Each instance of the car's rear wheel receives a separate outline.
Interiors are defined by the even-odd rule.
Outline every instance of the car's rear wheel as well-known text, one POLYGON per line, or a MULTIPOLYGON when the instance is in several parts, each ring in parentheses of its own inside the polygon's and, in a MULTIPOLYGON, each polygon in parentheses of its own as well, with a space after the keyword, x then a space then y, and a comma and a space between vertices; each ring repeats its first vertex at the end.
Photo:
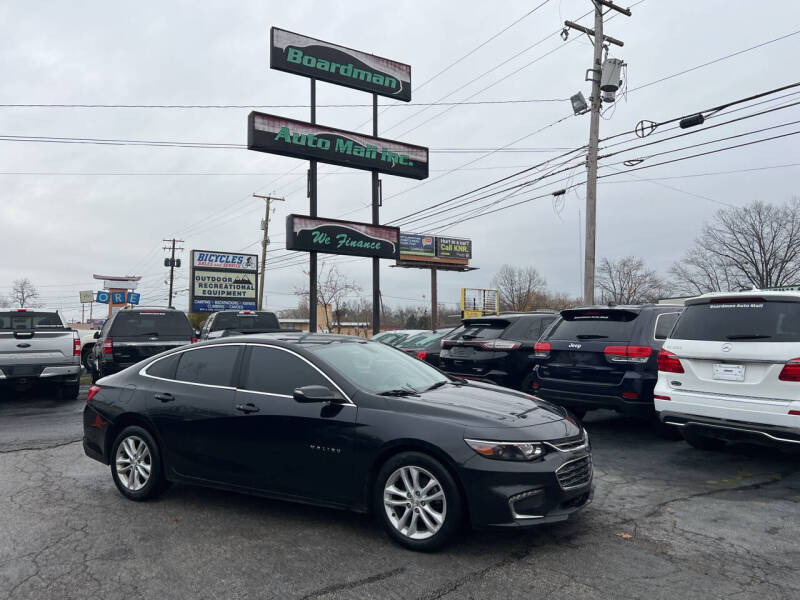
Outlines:
POLYGON ((80 382, 63 385, 60 390, 61 394, 61 398, 64 400, 74 400, 78 398, 80 391, 80 382))
POLYGON ((684 438, 688 444, 697 449, 711 451, 720 450, 724 448, 727 444, 724 440, 717 438, 702 435, 690 430, 683 429, 681 432, 684 438))
POLYGON ((439 549, 451 539, 459 529, 462 519, 462 500, 455 480, 440 462, 425 454, 417 452, 404 452, 390 458, 381 468, 376 478, 374 497, 375 510, 385 529, 392 539, 407 548, 418 551, 431 551, 439 549))
POLYGON ((143 501, 157 497, 167 486, 162 469, 160 453, 156 442, 147 430, 139 426, 132 425, 125 428, 119 433, 112 447, 111 462, 112 477, 119 491, 130 500, 143 501))

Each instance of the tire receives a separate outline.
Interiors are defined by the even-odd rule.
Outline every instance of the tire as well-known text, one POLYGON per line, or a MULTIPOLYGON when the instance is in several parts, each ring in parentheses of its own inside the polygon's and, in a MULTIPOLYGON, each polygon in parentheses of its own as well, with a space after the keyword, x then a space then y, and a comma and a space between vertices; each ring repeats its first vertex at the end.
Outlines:
POLYGON ((168 485, 163 473, 159 448, 151 434, 145 428, 135 425, 131 425, 123 429, 115 439, 110 457, 112 476, 115 484, 122 495, 129 499, 136 501, 145 501, 155 498, 163 492, 168 485), (133 469, 136 473, 131 481, 130 474, 133 469), (131 469, 132 457, 136 461, 131 469))
POLYGON ((463 504, 460 492, 454 478, 441 463, 428 455, 420 452, 403 452, 392 457, 384 463, 377 474, 374 492, 374 511, 389 536, 400 545, 412 550, 426 552, 438 550, 451 540, 462 524, 463 504), (412 493, 415 487, 424 492, 429 485, 428 497, 412 493), (412 492, 403 493, 407 488, 406 482, 411 484, 412 492), (391 492, 388 488, 394 488, 397 492, 391 492))
POLYGON ((683 437, 689 445, 697 449, 707 451, 713 451, 720 450, 726 447, 727 443, 723 440, 698 434, 689 430, 684 430, 681 431, 683 437))
POLYGON ((72 383, 63 385, 60 390, 62 399, 65 400, 74 400, 78 398, 80 391, 80 382, 76 383, 72 383))

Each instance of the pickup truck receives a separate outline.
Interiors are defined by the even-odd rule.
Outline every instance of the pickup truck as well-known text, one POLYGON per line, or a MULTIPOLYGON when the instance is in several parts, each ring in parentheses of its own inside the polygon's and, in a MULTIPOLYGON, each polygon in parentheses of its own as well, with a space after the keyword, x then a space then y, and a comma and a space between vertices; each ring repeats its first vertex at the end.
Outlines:
POLYGON ((49 382, 59 386, 63 399, 76 399, 79 393, 80 363, 81 345, 77 332, 70 329, 57 311, 20 308, 16 309, 0 309, 0 382, 22 385, 36 381, 49 382))
POLYGON ((298 331, 281 329, 277 316, 273 313, 268 311, 244 310, 231 310, 212 313, 207 319, 200 332, 200 341, 238 335, 290 331, 298 331))

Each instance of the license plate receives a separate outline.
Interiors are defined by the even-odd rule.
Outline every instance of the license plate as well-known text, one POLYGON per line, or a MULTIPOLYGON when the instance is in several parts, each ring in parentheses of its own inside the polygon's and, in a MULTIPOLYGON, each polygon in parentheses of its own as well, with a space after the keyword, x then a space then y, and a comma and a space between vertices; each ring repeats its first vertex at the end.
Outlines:
POLYGON ((744 381, 745 377, 745 365, 729 364, 720 364, 718 363, 713 365, 713 371, 712 375, 714 380, 735 381, 744 381))
POLYGON ((466 347, 453 347, 451 351, 452 355, 460 357, 467 356, 471 354, 473 349, 466 347))

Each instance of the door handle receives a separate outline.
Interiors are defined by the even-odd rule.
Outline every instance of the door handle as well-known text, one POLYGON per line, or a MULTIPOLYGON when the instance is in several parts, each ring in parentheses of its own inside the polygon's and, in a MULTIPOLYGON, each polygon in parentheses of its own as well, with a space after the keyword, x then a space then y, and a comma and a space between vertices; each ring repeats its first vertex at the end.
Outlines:
POLYGON ((173 395, 169 393, 157 393, 153 396, 156 400, 160 400, 162 402, 167 402, 174 401, 175 399, 173 395))
POLYGON ((251 403, 245 404, 239 404, 235 406, 236 410, 247 414, 261 411, 255 404, 251 403))

